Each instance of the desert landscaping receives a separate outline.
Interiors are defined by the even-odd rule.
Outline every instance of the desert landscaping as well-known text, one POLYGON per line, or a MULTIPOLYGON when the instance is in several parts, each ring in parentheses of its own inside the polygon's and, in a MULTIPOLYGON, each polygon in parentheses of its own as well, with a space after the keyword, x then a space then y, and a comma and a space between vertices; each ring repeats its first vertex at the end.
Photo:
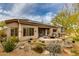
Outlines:
MULTIPOLYGON (((36 3, 38 4, 31 4, 31 5, 30 4, 22 4, 22 6, 19 4, 13 4, 11 6, 15 5, 14 6, 11 10, 10 12, 9 12, 5 10, 0 10, 1 14, 5 17, 3 13, 7 13, 9 14, 5 14, 6 15, 8 16, 10 13, 10 19, 5 19, 1 16, 3 20, 4 21, 0 21, 0 56, 79 56, 79 3, 73 4, 75 3, 69 4, 65 3, 61 4, 63 3, 58 4, 54 3, 56 4, 42 4, 36 3), (21 6, 22 8, 17 9, 16 5, 21 6), (29 8, 25 9, 26 7, 26 6, 30 5, 30 9, 29 8), (21 15, 18 14, 21 14, 21 12, 25 13, 21 15), (32 12, 31 8, 33 8, 33 10, 32 12), (17 17, 16 17, 15 13, 16 15, 17 13, 17 17), (15 16, 14 18, 11 17, 15 16), (22 17, 22 18, 19 17, 23 16, 22 17), (31 19, 35 18, 34 19, 34 20, 31 19), (49 6, 52 5, 51 7, 49 6), (62 7, 61 9, 59 8, 62 7), (18 10, 21 9, 20 11, 18 10), (14 14, 13 12, 14 10, 14 14), (26 10, 26 14, 25 12, 26 10), (47 8, 48 7, 50 8, 47 8)), ((8 7, 4 7, 4 9, 10 8, 8 7)), ((11 5, 3 4, 9 6, 11 5)), ((0 8, 1 9, 3 6, 0 8)))
MULTIPOLYGON (((78 56, 79 54, 79 44, 78 46, 79 42, 73 43, 71 42, 67 44, 70 44, 70 46, 66 46, 64 42, 63 41, 59 39, 60 40, 49 40, 51 41, 47 40, 48 41, 44 40, 46 41, 42 40, 37 40, 36 39, 32 40, 26 41, 15 43, 16 46, 12 51, 4 50, 4 46, 3 48, 2 43, 0 43, 0 56, 78 56)), ((11 46, 7 45, 9 46, 5 49, 9 49, 8 48, 10 49, 13 45, 11 46)))

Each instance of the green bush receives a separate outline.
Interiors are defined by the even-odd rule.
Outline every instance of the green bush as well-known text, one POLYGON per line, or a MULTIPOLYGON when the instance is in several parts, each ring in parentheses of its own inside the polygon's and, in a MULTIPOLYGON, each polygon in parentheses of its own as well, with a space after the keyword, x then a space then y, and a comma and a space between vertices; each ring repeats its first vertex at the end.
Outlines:
POLYGON ((79 36, 75 36, 77 37, 73 37, 74 42, 75 41, 79 41, 79 36))
POLYGON ((72 56, 79 56, 79 50, 75 49, 71 49, 71 52, 75 54, 72 56))
POLYGON ((2 42, 6 40, 7 36, 3 30, 0 30, 0 42, 2 42))
POLYGON ((18 43, 19 41, 19 40, 16 36, 12 36, 10 39, 15 43, 18 43))
POLYGON ((4 38, 0 37, 0 41, 1 43, 7 40, 5 39, 7 38, 4 38))
POLYGON ((34 42, 33 40, 32 45, 34 45, 34 46, 33 50, 38 53, 42 53, 43 52, 45 47, 45 43, 42 42, 38 40, 35 41, 34 42))
POLYGON ((73 49, 70 51, 73 53, 77 53, 77 50, 73 49))
POLYGON ((56 54, 60 54, 61 52, 61 46, 60 45, 56 43, 56 44, 51 43, 45 48, 51 53, 49 54, 55 55, 56 54))
POLYGON ((16 46, 13 41, 9 40, 6 41, 2 43, 3 47, 6 52, 10 52, 14 50, 15 46, 16 46))
POLYGON ((33 49, 34 51, 38 53, 42 53, 44 51, 43 47, 37 46, 34 48, 33 49))

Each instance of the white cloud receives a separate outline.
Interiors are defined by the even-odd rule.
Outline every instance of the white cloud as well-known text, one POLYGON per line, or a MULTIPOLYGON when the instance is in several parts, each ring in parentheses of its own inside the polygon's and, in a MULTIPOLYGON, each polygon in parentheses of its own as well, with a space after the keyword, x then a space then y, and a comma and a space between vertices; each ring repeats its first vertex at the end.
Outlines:
POLYGON ((8 19, 11 19, 11 17, 5 15, 1 15, 0 13, 0 21, 8 19))
MULTIPOLYGON (((10 15, 12 12, 5 10, 2 9, 2 7, 0 7, 0 15, 2 15, 1 13, 5 14, 10 15)), ((3 16, 4 16, 5 15, 3 15, 3 16)))
POLYGON ((3 10, 1 6, 0 7, 0 12, 3 12, 3 10))
POLYGON ((26 4, 22 3, 24 4, 14 4, 13 8, 11 10, 13 16, 16 15, 20 14, 21 10, 23 9, 26 4))
MULTIPOLYGON (((11 10, 6 11, 8 10, 3 10, 1 6, 0 9, 0 13, 2 13, 10 15, 11 16, 9 17, 14 16, 12 17, 19 16, 22 11, 23 7, 24 8, 26 4, 25 3, 21 3, 20 5, 20 3, 16 3, 16 5, 15 3, 11 10)), ((4 15, 3 14, 3 16, 4 16, 4 15)), ((0 18, 1 18, 1 17, 0 16, 0 18)))
POLYGON ((57 15, 52 13, 53 12, 48 12, 47 14, 43 16, 35 15, 23 15, 22 18, 27 18, 32 20, 41 22, 46 23, 51 23, 49 22, 53 19, 51 18, 55 18, 53 17, 57 15))
MULTIPOLYGON (((22 10, 26 7, 26 8, 30 8, 28 7, 32 5, 32 4, 18 3, 14 4, 14 5, 11 10, 6 11, 8 10, 3 10, 1 6, 0 9, 0 18, 1 20, 5 19, 16 18, 23 18, 23 16, 21 14, 22 10), (2 15, 4 14, 8 14, 6 15, 2 15), (1 14, 2 12, 3 14, 1 14)), ((27 12, 28 12, 28 11, 27 10, 27 12)))
MULTIPOLYGON (((17 3, 19 4, 14 4, 13 8, 11 9, 12 15, 13 16, 20 16, 20 14, 21 14, 23 9, 26 8, 28 8, 33 5, 30 3, 31 4, 21 3, 17 3)), ((27 12, 28 12, 28 11, 27 10, 27 12)))
MULTIPOLYGON (((33 15, 25 13, 27 14, 25 15, 21 14, 23 9, 26 8, 26 9, 31 8, 32 5, 35 5, 33 4, 28 4, 22 3, 20 4, 14 4, 14 5, 11 10, 7 11, 2 9, 3 8, 0 8, 0 12, 5 13, 3 14, 7 14, 8 15, 4 15, 0 14, 0 19, 5 20, 5 19, 18 18, 27 18, 33 20, 42 22, 43 21, 45 23, 49 23, 51 19, 56 15, 51 12, 49 12, 45 15, 43 16, 37 15, 33 15)), ((31 11, 33 11, 32 9, 31 11)), ((48 5, 47 6, 48 8, 48 5)), ((27 12, 28 12, 28 11, 27 10, 27 12)))
POLYGON ((0 14, 0 21, 5 20, 16 18, 16 19, 23 18, 21 17, 13 16, 15 17, 11 16, 3 15, 0 14))
POLYGON ((4 10, 3 13, 9 15, 11 15, 12 12, 4 10))
POLYGON ((0 7, 0 21, 12 18, 10 16, 6 16, 9 15, 10 13, 10 12, 2 9, 2 7, 0 7), (4 14, 8 14, 6 15, 2 15, 4 14), (3 14, 1 14, 2 12, 3 14))
POLYGON ((0 9, 0 13, 1 12, 4 10, 0 9))

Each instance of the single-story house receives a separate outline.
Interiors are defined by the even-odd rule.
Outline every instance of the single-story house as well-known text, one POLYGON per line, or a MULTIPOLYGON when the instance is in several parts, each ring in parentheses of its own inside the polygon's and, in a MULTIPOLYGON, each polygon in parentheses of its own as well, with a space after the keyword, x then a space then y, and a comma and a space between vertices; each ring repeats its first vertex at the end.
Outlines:
POLYGON ((54 32, 55 33, 58 33, 56 34, 61 33, 61 28, 59 27, 49 25, 45 24, 35 21, 34 21, 27 19, 8 19, 10 20, 5 20, 6 25, 7 27, 6 31, 7 37, 13 36, 17 36, 19 39, 20 40, 25 40, 31 38, 39 38, 39 37, 47 35, 52 36, 54 32))

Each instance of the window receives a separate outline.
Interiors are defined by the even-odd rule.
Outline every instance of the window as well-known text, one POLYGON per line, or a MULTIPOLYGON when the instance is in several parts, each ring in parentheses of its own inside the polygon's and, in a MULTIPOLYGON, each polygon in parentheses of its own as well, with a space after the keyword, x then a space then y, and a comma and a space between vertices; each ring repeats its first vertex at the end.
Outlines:
POLYGON ((11 31, 11 36, 18 36, 18 28, 12 28, 11 31))
POLYGON ((53 29, 53 32, 56 32, 57 30, 58 29, 53 29))
POLYGON ((27 29, 23 28, 23 36, 26 36, 26 30, 27 29))
POLYGON ((29 35, 32 36, 34 35, 34 29, 33 28, 29 28, 29 35))
POLYGON ((23 36, 33 36, 34 34, 34 28, 23 28, 23 36))
POLYGON ((47 34, 49 34, 49 29, 47 29, 47 34))

